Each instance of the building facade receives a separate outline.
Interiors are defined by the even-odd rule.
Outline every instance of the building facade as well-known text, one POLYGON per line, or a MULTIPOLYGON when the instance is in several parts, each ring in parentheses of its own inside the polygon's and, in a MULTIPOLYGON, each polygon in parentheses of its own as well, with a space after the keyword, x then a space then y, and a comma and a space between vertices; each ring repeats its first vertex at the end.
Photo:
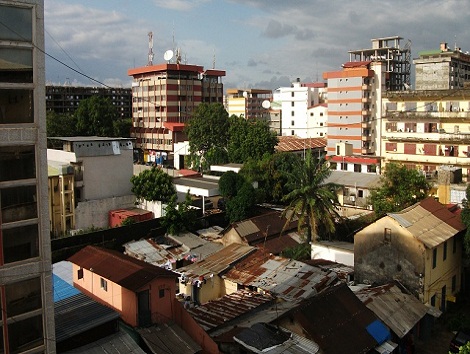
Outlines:
POLYGON ((460 90, 437 90, 394 92, 388 92, 385 96, 383 101, 382 132, 382 159, 385 164, 391 162, 403 163, 410 168, 418 169, 428 176, 434 175, 438 170, 439 166, 446 165, 461 168, 463 177, 468 178, 470 171, 470 90, 462 89, 460 90))
POLYGON ((184 125, 192 116, 195 109, 201 102, 210 103, 223 103, 223 85, 221 80, 226 71, 212 69, 206 70, 201 66, 176 63, 166 63, 157 65, 151 65, 128 70, 128 75, 133 77, 132 88, 132 120, 131 137, 135 138, 135 146, 138 152, 138 160, 142 162, 154 162, 160 158, 164 160, 169 158, 169 154, 173 153, 174 144, 186 140, 184 132, 184 125))
POLYGON ((248 119, 269 121, 269 106, 263 107, 263 101, 271 101, 272 97, 272 91, 264 89, 227 89, 226 96, 226 105, 229 116, 234 115, 248 119))
POLYGON ((61 86, 55 85, 46 85, 46 110, 54 112, 58 114, 71 114, 75 112, 79 105, 80 101, 94 96, 98 96, 106 98, 115 106, 121 118, 130 118, 132 109, 132 92, 130 88, 89 87, 65 85, 61 86))
POLYGON ((449 48, 447 43, 443 42, 438 50, 423 51, 419 53, 419 58, 414 59, 416 76, 415 74, 416 90, 443 90, 463 88, 470 80, 470 53, 464 52, 456 46, 453 50, 449 48))
POLYGON ((55 353, 55 341, 54 310, 52 292, 52 274, 48 212, 45 103, 45 60, 43 52, 40 48, 44 48, 44 2, 40 0, 22 0, 18 1, 0 1, 0 93, 0 301, 2 310, 0 316, 0 352, 9 353, 38 352, 55 353))
POLYGON ((296 136, 302 138, 307 138, 320 137, 312 126, 312 118, 310 108, 317 106, 321 103, 321 96, 325 87, 325 83, 301 83, 298 78, 297 81, 293 82, 290 87, 282 87, 277 90, 276 94, 276 98, 281 104, 282 119, 281 124, 281 135, 286 136, 296 136))

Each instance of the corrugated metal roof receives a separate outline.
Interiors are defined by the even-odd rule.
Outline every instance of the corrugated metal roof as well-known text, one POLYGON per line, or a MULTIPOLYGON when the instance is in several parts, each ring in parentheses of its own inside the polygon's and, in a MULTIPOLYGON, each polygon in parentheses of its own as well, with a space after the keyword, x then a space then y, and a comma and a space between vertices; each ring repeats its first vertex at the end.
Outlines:
POLYGON ((70 351, 64 352, 67 354, 145 354, 145 350, 144 352, 131 337, 130 335, 124 332, 118 332, 118 333, 108 336, 100 340, 70 351))
POLYGON ((109 250, 94 246, 87 246, 69 258, 71 262, 86 269, 93 269, 93 272, 132 291, 137 291, 143 286, 155 279, 164 277, 168 278, 177 277, 177 274, 161 267, 158 267, 112 250, 109 250))
POLYGON ((79 294, 54 303, 55 332, 56 336, 56 341, 60 342, 111 321, 116 321, 120 316, 117 312, 95 301, 80 292, 79 294))
POLYGON ((290 332, 286 329, 264 323, 255 323, 250 328, 246 328, 234 336, 234 340, 246 348, 251 352, 259 353, 280 354, 313 354, 318 352, 319 348, 317 344, 307 339, 290 332))
POLYGON ((344 283, 342 283, 310 298, 294 310, 284 315, 285 316, 293 317, 303 329, 308 337, 313 339, 324 353, 340 354, 349 353, 367 353, 378 345, 374 338, 367 332, 366 327, 378 319, 354 294, 344 283))
POLYGON ((400 212, 394 213, 390 213, 387 215, 397 221, 402 227, 407 229, 413 236, 422 242, 427 248, 433 248, 454 236, 459 232, 467 228, 462 223, 459 215, 453 213, 444 205, 440 203, 433 198, 429 197, 420 202, 409 207, 400 212))
POLYGON ((179 273, 184 273, 187 278, 190 279, 211 274, 218 275, 226 271, 234 264, 256 250, 256 248, 250 246, 238 244, 231 244, 203 260, 185 267, 178 269, 179 273))
POLYGON ((253 286, 272 293, 286 300, 296 300, 302 298, 307 298, 322 291, 337 280, 337 275, 333 272, 325 271, 317 267, 311 266, 301 262, 267 254, 259 250, 255 253, 249 256, 243 261, 239 263, 225 274, 224 278, 246 286, 253 286))
POLYGON ((356 295, 366 306, 376 314, 378 318, 384 322, 399 338, 403 338, 428 312, 428 308, 413 296, 404 293, 396 286, 392 284, 359 290, 356 295))
POLYGON ((53 274, 53 291, 54 299, 53 297, 54 302, 55 302, 69 298, 80 293, 80 291, 59 277, 55 274, 53 274))
POLYGON ((376 174, 368 173, 363 173, 343 171, 332 171, 330 176, 325 180, 325 183, 332 183, 343 186, 352 186, 360 188, 372 189, 378 186, 380 181, 380 176, 376 174))
POLYGON ((217 300, 214 300, 200 306, 188 309, 188 311, 196 321, 205 331, 209 332, 228 323, 229 322, 247 313, 248 313, 262 305, 269 303, 274 300, 270 295, 242 290, 226 295, 217 300))
POLYGON ((279 136, 278 139, 279 141, 275 148, 277 152, 278 151, 287 152, 303 151, 306 149, 322 149, 326 148, 327 140, 324 138, 301 138, 294 136, 279 136))
POLYGON ((162 353, 173 354, 192 354, 200 352, 202 349, 184 330, 175 323, 168 324, 163 324, 156 326, 138 329, 136 329, 152 352, 157 354, 162 353))
MULTIPOLYGON (((232 228, 236 231, 241 238, 245 240, 248 244, 253 245, 263 241, 267 238, 280 235, 280 234, 284 227, 286 222, 286 218, 282 216, 282 211, 273 211, 255 217, 238 222, 232 224, 232 228)), ((297 228, 297 221, 294 221, 287 226, 285 232, 297 228)))

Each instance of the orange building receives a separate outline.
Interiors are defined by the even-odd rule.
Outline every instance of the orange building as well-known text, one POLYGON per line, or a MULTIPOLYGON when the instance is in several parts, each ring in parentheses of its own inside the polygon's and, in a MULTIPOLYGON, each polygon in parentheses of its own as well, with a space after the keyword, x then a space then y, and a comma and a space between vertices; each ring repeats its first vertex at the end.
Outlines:
POLYGON ((122 320, 133 327, 149 325, 155 323, 165 323, 174 319, 174 302, 176 291, 176 284, 177 274, 166 269, 158 267, 114 251, 92 246, 87 246, 68 259, 73 265, 73 278, 74 286, 97 301, 114 309, 120 313, 122 320))

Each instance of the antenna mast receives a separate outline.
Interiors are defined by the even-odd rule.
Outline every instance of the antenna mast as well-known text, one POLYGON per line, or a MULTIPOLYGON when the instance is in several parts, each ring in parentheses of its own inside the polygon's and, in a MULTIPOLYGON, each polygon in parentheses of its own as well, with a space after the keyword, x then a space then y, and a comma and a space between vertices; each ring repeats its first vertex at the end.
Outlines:
POLYGON ((153 64, 153 56, 154 58, 153 49, 153 32, 149 32, 148 34, 149 42, 148 63, 147 65, 150 66, 154 65, 153 64))

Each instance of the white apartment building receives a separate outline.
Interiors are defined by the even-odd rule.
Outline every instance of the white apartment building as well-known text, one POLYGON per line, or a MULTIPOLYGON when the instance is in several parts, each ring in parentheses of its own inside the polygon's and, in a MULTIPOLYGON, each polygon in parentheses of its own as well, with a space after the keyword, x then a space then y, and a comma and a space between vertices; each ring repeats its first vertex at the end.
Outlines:
POLYGON ((314 126, 310 115, 309 108, 316 106, 320 103, 320 99, 325 87, 324 83, 302 84, 299 79, 289 87, 282 87, 276 90, 275 96, 275 100, 279 100, 281 104, 282 117, 281 124, 281 136, 296 136, 302 138, 308 138, 319 137, 314 130, 309 128, 314 126))
POLYGON ((327 137, 327 129, 328 113, 328 109, 326 104, 322 103, 308 108, 307 111, 307 126, 308 138, 327 137))

